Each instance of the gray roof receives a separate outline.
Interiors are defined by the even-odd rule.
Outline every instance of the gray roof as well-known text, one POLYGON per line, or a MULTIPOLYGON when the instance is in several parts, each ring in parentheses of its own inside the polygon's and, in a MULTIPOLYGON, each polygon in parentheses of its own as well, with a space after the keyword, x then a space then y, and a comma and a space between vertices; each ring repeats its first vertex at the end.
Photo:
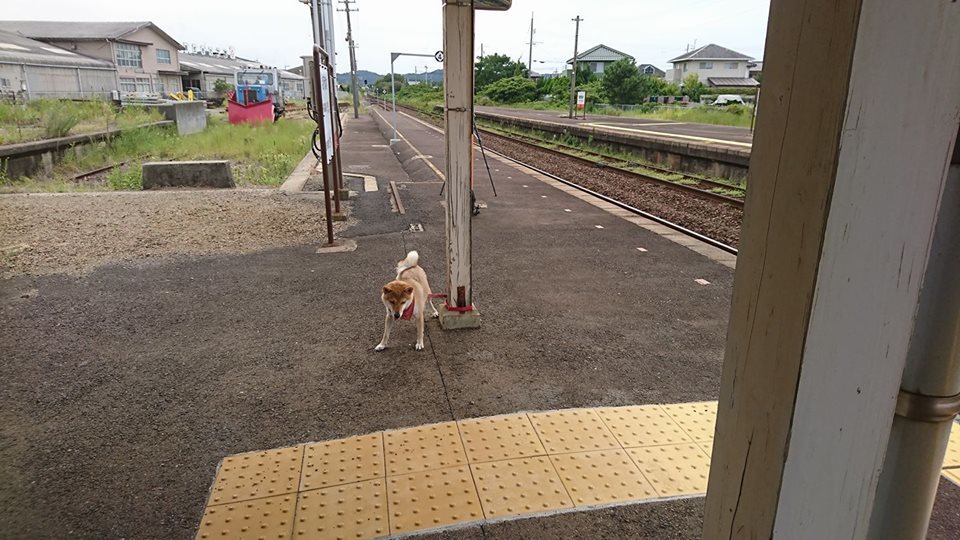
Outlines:
POLYGON ((743 60, 748 61, 754 59, 744 54, 715 44, 709 44, 669 60, 670 63, 694 60, 743 60))
POLYGON ((30 64, 71 67, 87 67, 94 68, 115 69, 112 63, 82 55, 50 44, 0 30, 0 62, 22 64, 30 64))
POLYGON ((640 72, 643 73, 647 67, 653 68, 653 73, 663 76, 667 73, 665 71, 652 64, 639 64, 637 67, 640 72))
POLYGON ((124 37, 145 27, 150 27, 178 48, 183 49, 182 45, 153 23, 148 21, 130 22, 88 22, 66 21, 0 21, 0 30, 19 34, 26 37, 39 40, 64 40, 75 41, 98 40, 116 40, 123 41, 124 37))
MULTIPOLYGON (((194 73, 200 72, 233 76, 236 71, 244 69, 264 66, 273 68, 258 61, 236 57, 232 58, 212 55, 200 55, 182 52, 178 54, 181 70, 194 73)), ((281 79, 294 80, 303 80, 303 76, 284 70, 279 71, 281 79)))
MULTIPOLYGON (((577 62, 611 62, 626 58, 633 59, 633 57, 627 54, 602 44, 600 44, 587 50, 577 54, 577 62)), ((566 61, 570 65, 573 61, 572 57, 566 61)))
POLYGON ((710 85, 716 87, 755 87, 759 86, 759 82, 752 78, 733 78, 711 77, 706 79, 710 85))

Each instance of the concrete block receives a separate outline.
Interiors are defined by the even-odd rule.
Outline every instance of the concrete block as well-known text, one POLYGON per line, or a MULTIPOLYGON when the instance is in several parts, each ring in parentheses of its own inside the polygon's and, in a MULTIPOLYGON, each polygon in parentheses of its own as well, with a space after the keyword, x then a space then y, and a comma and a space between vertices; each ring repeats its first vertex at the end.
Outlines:
POLYGON ((166 187, 199 187, 230 188, 235 187, 229 160, 217 160, 215 161, 198 161, 158 162, 144 163, 142 167, 143 177, 143 189, 156 189, 166 187))
POLYGON ((481 316, 475 305, 473 311, 465 312, 461 312, 449 311, 445 305, 438 307, 440 327, 445 330, 469 329, 480 328, 481 324, 481 316))
POLYGON ((207 122, 206 105, 205 101, 170 101, 155 105, 146 105, 149 107, 155 107, 164 115, 165 119, 174 121, 180 135, 187 135, 203 131, 206 127, 207 122))

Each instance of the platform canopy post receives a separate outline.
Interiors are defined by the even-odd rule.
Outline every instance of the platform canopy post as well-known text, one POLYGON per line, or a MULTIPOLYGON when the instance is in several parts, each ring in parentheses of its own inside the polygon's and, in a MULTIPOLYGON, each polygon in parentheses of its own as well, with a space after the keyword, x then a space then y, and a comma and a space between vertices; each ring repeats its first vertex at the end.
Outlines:
POLYGON ((440 322, 443 329, 475 328, 480 326, 480 317, 473 304, 472 291, 472 249, 473 123, 474 59, 474 0, 446 0, 443 5, 444 66, 446 187, 446 292, 448 296, 446 303, 440 310, 440 322))
MULTIPOLYGON (((750 166, 751 187, 748 193, 735 280, 704 522, 704 538, 867 538, 875 503, 878 481, 883 468, 924 277, 928 273, 935 229, 960 121, 960 1, 892 2, 881 0, 772 0, 765 51, 764 106, 758 117, 750 166)), ((939 467, 939 463, 917 463, 917 467, 939 467)))

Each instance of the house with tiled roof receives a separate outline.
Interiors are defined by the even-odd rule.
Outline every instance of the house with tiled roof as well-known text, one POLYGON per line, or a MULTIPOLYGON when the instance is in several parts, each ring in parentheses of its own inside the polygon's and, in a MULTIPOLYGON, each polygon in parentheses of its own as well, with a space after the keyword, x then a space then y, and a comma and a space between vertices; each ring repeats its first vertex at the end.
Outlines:
POLYGON ((760 84, 749 76, 748 64, 754 60, 752 57, 715 44, 709 44, 677 56, 669 61, 673 66, 672 72, 673 78, 672 82, 679 84, 691 74, 696 74, 702 83, 715 87, 754 87, 760 84))
MULTIPOLYGON (((633 60, 632 56, 602 44, 600 44, 577 54, 577 60, 578 66, 582 64, 587 65, 591 72, 598 75, 602 75, 606 66, 612 63, 625 58, 633 60)), ((572 56, 566 63, 572 67, 573 59, 572 56)))

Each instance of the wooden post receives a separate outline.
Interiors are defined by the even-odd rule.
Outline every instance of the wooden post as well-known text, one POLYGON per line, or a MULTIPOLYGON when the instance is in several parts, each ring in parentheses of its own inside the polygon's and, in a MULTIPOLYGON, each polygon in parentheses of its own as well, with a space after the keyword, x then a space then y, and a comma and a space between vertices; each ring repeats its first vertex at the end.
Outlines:
POLYGON ((445 0, 443 7, 444 43, 444 67, 446 187, 447 293, 448 298, 439 318, 443 329, 471 328, 480 327, 480 318, 477 310, 465 311, 450 310, 446 308, 473 309, 471 265, 471 237, 473 166, 473 133, 472 129, 474 77, 474 13, 473 0, 445 0))
POLYGON ((769 20, 764 81, 764 110, 758 117, 751 164, 752 187, 748 194, 735 281, 704 525, 704 538, 864 538, 867 533, 924 274, 960 114, 960 2, 889 3, 882 0, 772 0, 769 20), (890 64, 902 68, 895 78, 889 75, 890 64))

